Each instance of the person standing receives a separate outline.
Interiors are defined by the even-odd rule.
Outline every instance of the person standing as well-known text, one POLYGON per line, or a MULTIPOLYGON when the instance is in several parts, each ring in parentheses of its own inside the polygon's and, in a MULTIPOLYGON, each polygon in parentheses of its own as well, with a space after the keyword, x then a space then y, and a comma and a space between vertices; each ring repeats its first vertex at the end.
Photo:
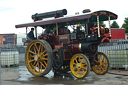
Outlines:
POLYGON ((34 28, 31 28, 31 31, 27 34, 28 40, 32 40, 36 39, 34 36, 34 32, 33 34, 34 30, 34 28))

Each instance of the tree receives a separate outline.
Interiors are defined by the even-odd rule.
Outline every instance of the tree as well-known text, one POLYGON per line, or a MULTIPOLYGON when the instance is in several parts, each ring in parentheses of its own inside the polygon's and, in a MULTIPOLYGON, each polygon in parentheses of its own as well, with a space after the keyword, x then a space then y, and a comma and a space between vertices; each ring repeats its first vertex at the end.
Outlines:
POLYGON ((106 26, 103 21, 100 21, 99 24, 105 26, 106 26))
POLYGON ((126 17, 122 26, 122 28, 125 28, 125 33, 128 33, 128 16, 127 19, 126 17))
POLYGON ((112 28, 119 28, 119 26, 117 22, 116 21, 112 21, 114 22, 109 26, 112 28))
MULTIPOLYGON (((99 25, 102 25, 106 27, 106 23, 105 25, 103 21, 101 21, 100 20, 99 25)), ((96 23, 93 24, 97 25, 97 21, 96 23)))

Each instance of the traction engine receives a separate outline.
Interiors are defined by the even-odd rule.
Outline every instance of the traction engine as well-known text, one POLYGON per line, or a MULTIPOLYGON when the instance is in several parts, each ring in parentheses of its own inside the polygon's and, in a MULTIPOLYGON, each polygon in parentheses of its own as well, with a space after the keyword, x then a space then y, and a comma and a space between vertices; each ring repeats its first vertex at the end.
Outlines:
POLYGON ((39 14, 37 13, 31 16, 34 21, 33 23, 24 24, 16 25, 16 28, 26 27, 26 29, 31 26, 35 28, 35 32, 36 32, 38 27, 41 27, 46 30, 39 36, 37 37, 37 33, 35 33, 37 39, 36 40, 32 40, 27 47, 25 55, 25 59, 26 65, 28 69, 33 75, 37 76, 41 76, 45 75, 51 71, 52 68, 54 72, 59 72, 61 71, 66 72, 71 71, 72 74, 77 78, 82 78, 86 77, 89 73, 91 68, 96 74, 101 75, 105 74, 108 71, 109 67, 109 62, 108 58, 104 53, 100 52, 98 52, 98 46, 102 43, 109 43, 110 41, 111 36, 110 21, 111 20, 117 19, 117 15, 111 12, 103 10, 90 13, 91 14, 85 14, 72 16, 68 16, 64 17, 67 13, 67 9, 62 9, 64 10, 60 10, 49 12, 39 14), (99 24, 100 21, 108 21, 109 23, 109 29, 104 26, 99 24), (52 18, 50 17, 54 17, 54 19, 43 20, 46 18, 52 18), (110 36, 106 36, 107 33, 110 36))

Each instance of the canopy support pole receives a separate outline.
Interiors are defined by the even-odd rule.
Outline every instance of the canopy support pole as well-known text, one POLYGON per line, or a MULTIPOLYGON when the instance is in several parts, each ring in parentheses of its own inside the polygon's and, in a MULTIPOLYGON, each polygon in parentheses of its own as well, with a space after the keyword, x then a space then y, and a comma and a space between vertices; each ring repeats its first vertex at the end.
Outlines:
POLYGON ((35 30, 36 40, 37 38, 37 26, 35 26, 35 30))
POLYGON ((100 33, 99 22, 99 16, 97 16, 97 20, 98 30, 98 37, 100 37, 100 33))
POLYGON ((109 19, 108 23, 109 25, 109 35, 111 38, 111 32, 110 21, 110 16, 108 17, 109 19))
POLYGON ((26 40, 28 40, 28 39, 27 36, 28 38, 27 31, 27 26, 26 28, 26 40))
POLYGON ((58 24, 56 22, 56 34, 58 37, 58 24))

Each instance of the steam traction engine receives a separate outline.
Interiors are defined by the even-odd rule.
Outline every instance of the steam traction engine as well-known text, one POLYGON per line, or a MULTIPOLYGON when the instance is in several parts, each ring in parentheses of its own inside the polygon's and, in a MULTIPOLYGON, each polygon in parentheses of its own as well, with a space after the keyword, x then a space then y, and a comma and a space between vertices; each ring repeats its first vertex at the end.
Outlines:
MULTIPOLYGON (((89 73, 91 68, 95 73, 100 75, 104 74, 108 71, 109 67, 109 61, 107 57, 104 53, 100 52, 97 51, 98 47, 99 44, 103 43, 107 43, 109 42, 111 37, 110 20, 112 20, 117 19, 117 15, 111 12, 103 10, 90 13, 90 14, 77 15, 68 17, 62 17, 67 14, 67 9, 62 9, 64 10, 60 10, 49 12, 38 14, 37 13, 33 15, 32 16, 32 20, 33 18, 34 22, 25 24, 20 24, 15 26, 18 28, 26 27, 26 31, 28 27, 34 27, 35 29, 35 34, 37 39, 30 42, 29 43, 26 50, 25 57, 26 66, 30 72, 31 73, 36 76, 42 76, 48 73, 53 69, 55 71, 71 71, 73 75, 77 78, 82 78, 86 77, 89 73), (37 36, 37 29, 38 27, 42 27, 46 31, 39 36, 37 36), (109 27, 110 28, 104 28, 106 27, 98 23, 102 21, 108 21, 109 27), (48 20, 44 20, 42 19, 49 18, 54 16, 54 19, 52 18, 48 20), (106 36, 107 33, 109 33, 109 36, 106 36), (70 31, 72 28, 72 32, 70 31)), ((26 33, 27 35, 27 30, 26 33)))

